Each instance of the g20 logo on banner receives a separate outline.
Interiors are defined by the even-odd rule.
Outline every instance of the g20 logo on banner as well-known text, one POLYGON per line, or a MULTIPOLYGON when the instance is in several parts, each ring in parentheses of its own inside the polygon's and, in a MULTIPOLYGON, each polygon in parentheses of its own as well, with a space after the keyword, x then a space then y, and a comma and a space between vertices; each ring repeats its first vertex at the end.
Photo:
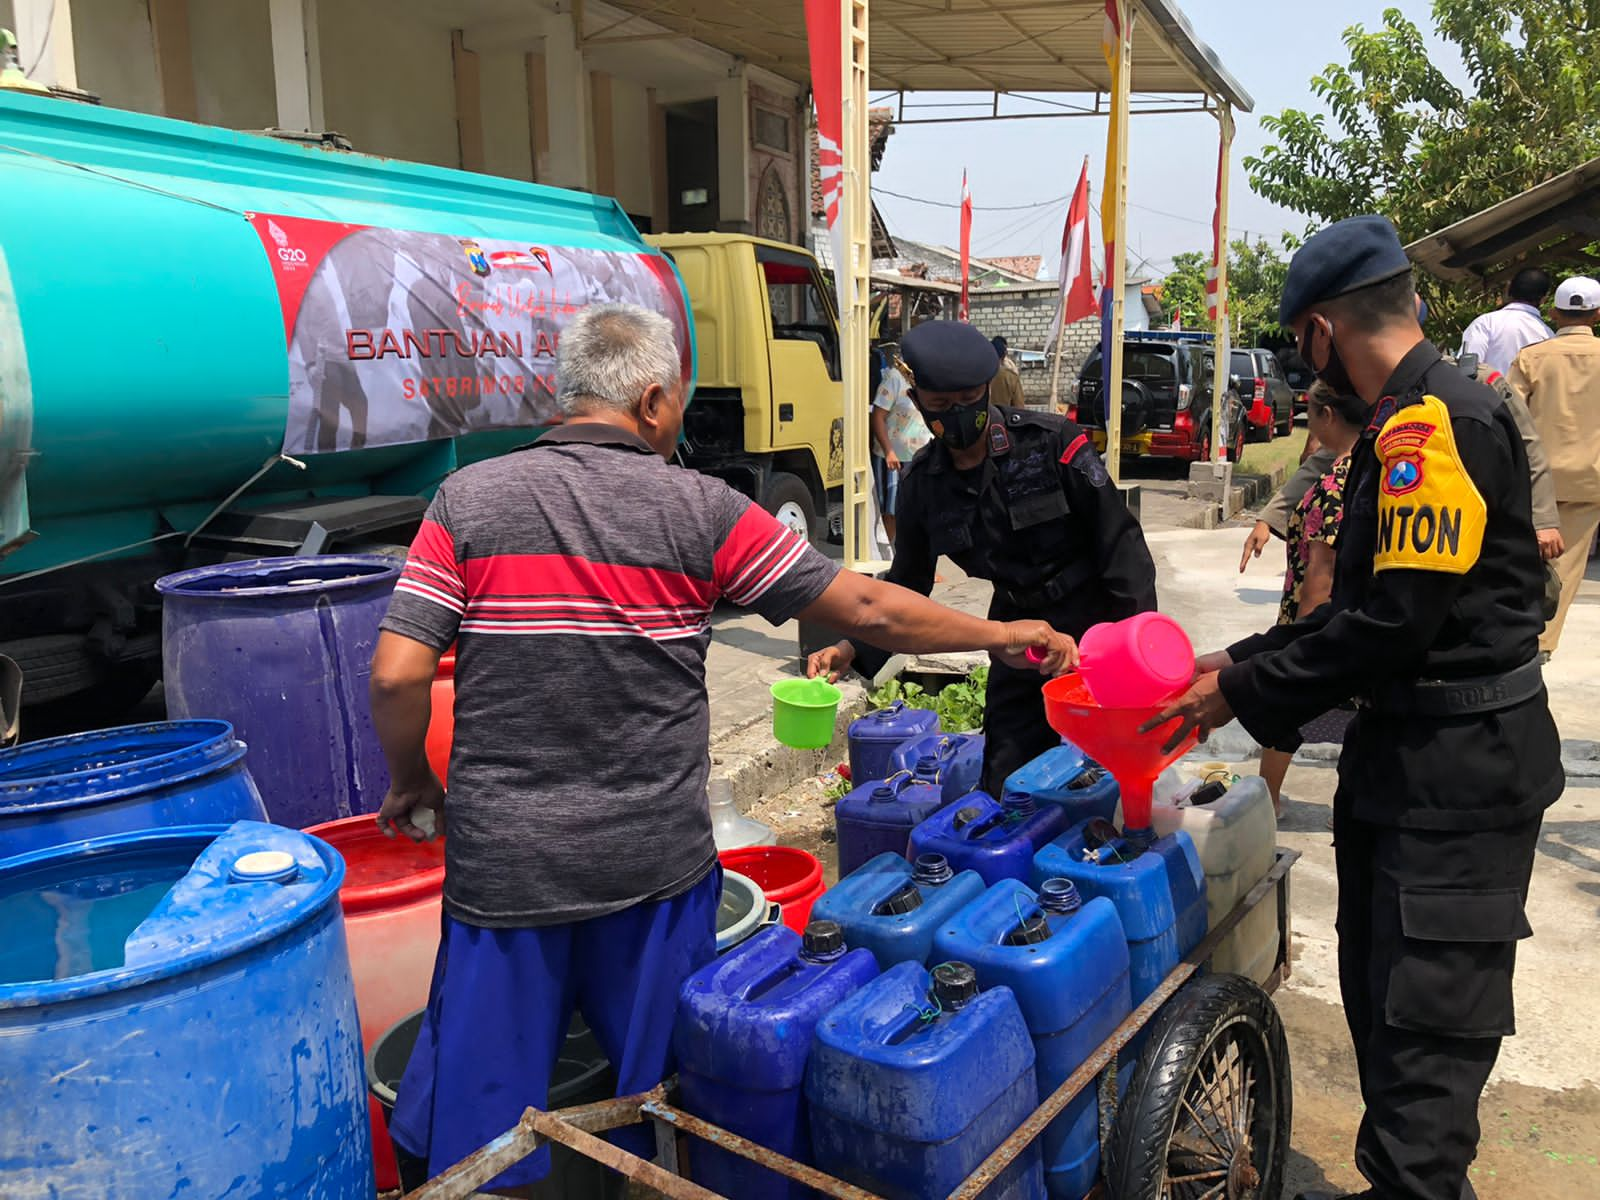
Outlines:
POLYGON ((275 244, 277 258, 284 267, 290 269, 302 268, 309 265, 309 257, 303 249, 291 245, 287 234, 276 222, 269 219, 267 223, 269 233, 275 244))

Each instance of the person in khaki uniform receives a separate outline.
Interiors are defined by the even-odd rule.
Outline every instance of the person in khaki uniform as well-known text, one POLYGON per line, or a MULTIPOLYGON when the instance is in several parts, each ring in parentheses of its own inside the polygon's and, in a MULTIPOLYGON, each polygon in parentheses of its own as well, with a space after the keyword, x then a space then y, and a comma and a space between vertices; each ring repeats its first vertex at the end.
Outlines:
POLYGON ((998 359, 998 369, 990 384, 990 398, 992 403, 1007 407, 1026 408, 1019 369, 1009 354, 1006 340, 999 336, 990 339, 998 359))
POLYGON ((1526 347, 1517 356, 1509 376, 1512 387, 1528 406, 1547 454, 1557 502, 1563 550, 1554 563, 1561 583, 1559 607, 1540 638, 1540 649, 1546 656, 1555 653, 1565 618, 1584 575, 1592 543, 1600 524, 1600 342, 1592 329, 1600 315, 1600 283, 1586 276, 1566 279, 1555 291, 1555 337, 1526 347))

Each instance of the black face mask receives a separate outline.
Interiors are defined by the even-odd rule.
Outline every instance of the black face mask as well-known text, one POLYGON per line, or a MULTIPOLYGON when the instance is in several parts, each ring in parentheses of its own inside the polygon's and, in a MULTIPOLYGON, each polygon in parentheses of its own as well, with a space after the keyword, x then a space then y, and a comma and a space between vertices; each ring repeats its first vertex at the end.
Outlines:
POLYGON ((1330 332, 1327 336, 1328 354, 1327 364, 1319 369, 1313 365, 1310 358, 1306 358, 1307 365, 1312 367, 1315 376, 1339 395, 1355 394, 1355 389, 1330 332))
POLYGON ((979 441, 988 425, 989 411, 989 400, 987 390, 980 400, 972 404, 956 405, 942 412, 932 413, 917 402, 917 407, 930 431, 952 450, 968 449, 979 441))

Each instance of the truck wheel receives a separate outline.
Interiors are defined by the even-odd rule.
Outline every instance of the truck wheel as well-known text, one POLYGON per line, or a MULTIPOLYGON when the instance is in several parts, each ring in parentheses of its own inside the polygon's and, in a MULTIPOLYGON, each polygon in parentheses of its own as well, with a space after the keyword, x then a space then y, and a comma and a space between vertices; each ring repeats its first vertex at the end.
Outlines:
POLYGON ((762 507, 798 536, 810 541, 818 540, 821 535, 813 498, 810 491, 799 477, 786 472, 774 471, 770 476, 761 501, 762 507))
POLYGON ((1276 1200, 1281 1191, 1291 1129, 1292 1093, 1286 1037, 1272 1000, 1258 985, 1240 976, 1220 974, 1200 977, 1183 988, 1156 1017, 1132 1083, 1120 1107, 1106 1164, 1107 1194, 1123 1200, 1193 1200, 1202 1196, 1230 1200, 1276 1200))

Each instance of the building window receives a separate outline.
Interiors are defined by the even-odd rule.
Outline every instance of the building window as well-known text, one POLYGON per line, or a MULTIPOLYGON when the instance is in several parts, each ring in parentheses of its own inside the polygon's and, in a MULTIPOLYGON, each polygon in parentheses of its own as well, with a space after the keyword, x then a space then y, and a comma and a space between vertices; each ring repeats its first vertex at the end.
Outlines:
POLYGON ((780 112, 757 105, 754 109, 753 138, 756 146, 786 155, 791 154, 791 122, 789 117, 780 112))

